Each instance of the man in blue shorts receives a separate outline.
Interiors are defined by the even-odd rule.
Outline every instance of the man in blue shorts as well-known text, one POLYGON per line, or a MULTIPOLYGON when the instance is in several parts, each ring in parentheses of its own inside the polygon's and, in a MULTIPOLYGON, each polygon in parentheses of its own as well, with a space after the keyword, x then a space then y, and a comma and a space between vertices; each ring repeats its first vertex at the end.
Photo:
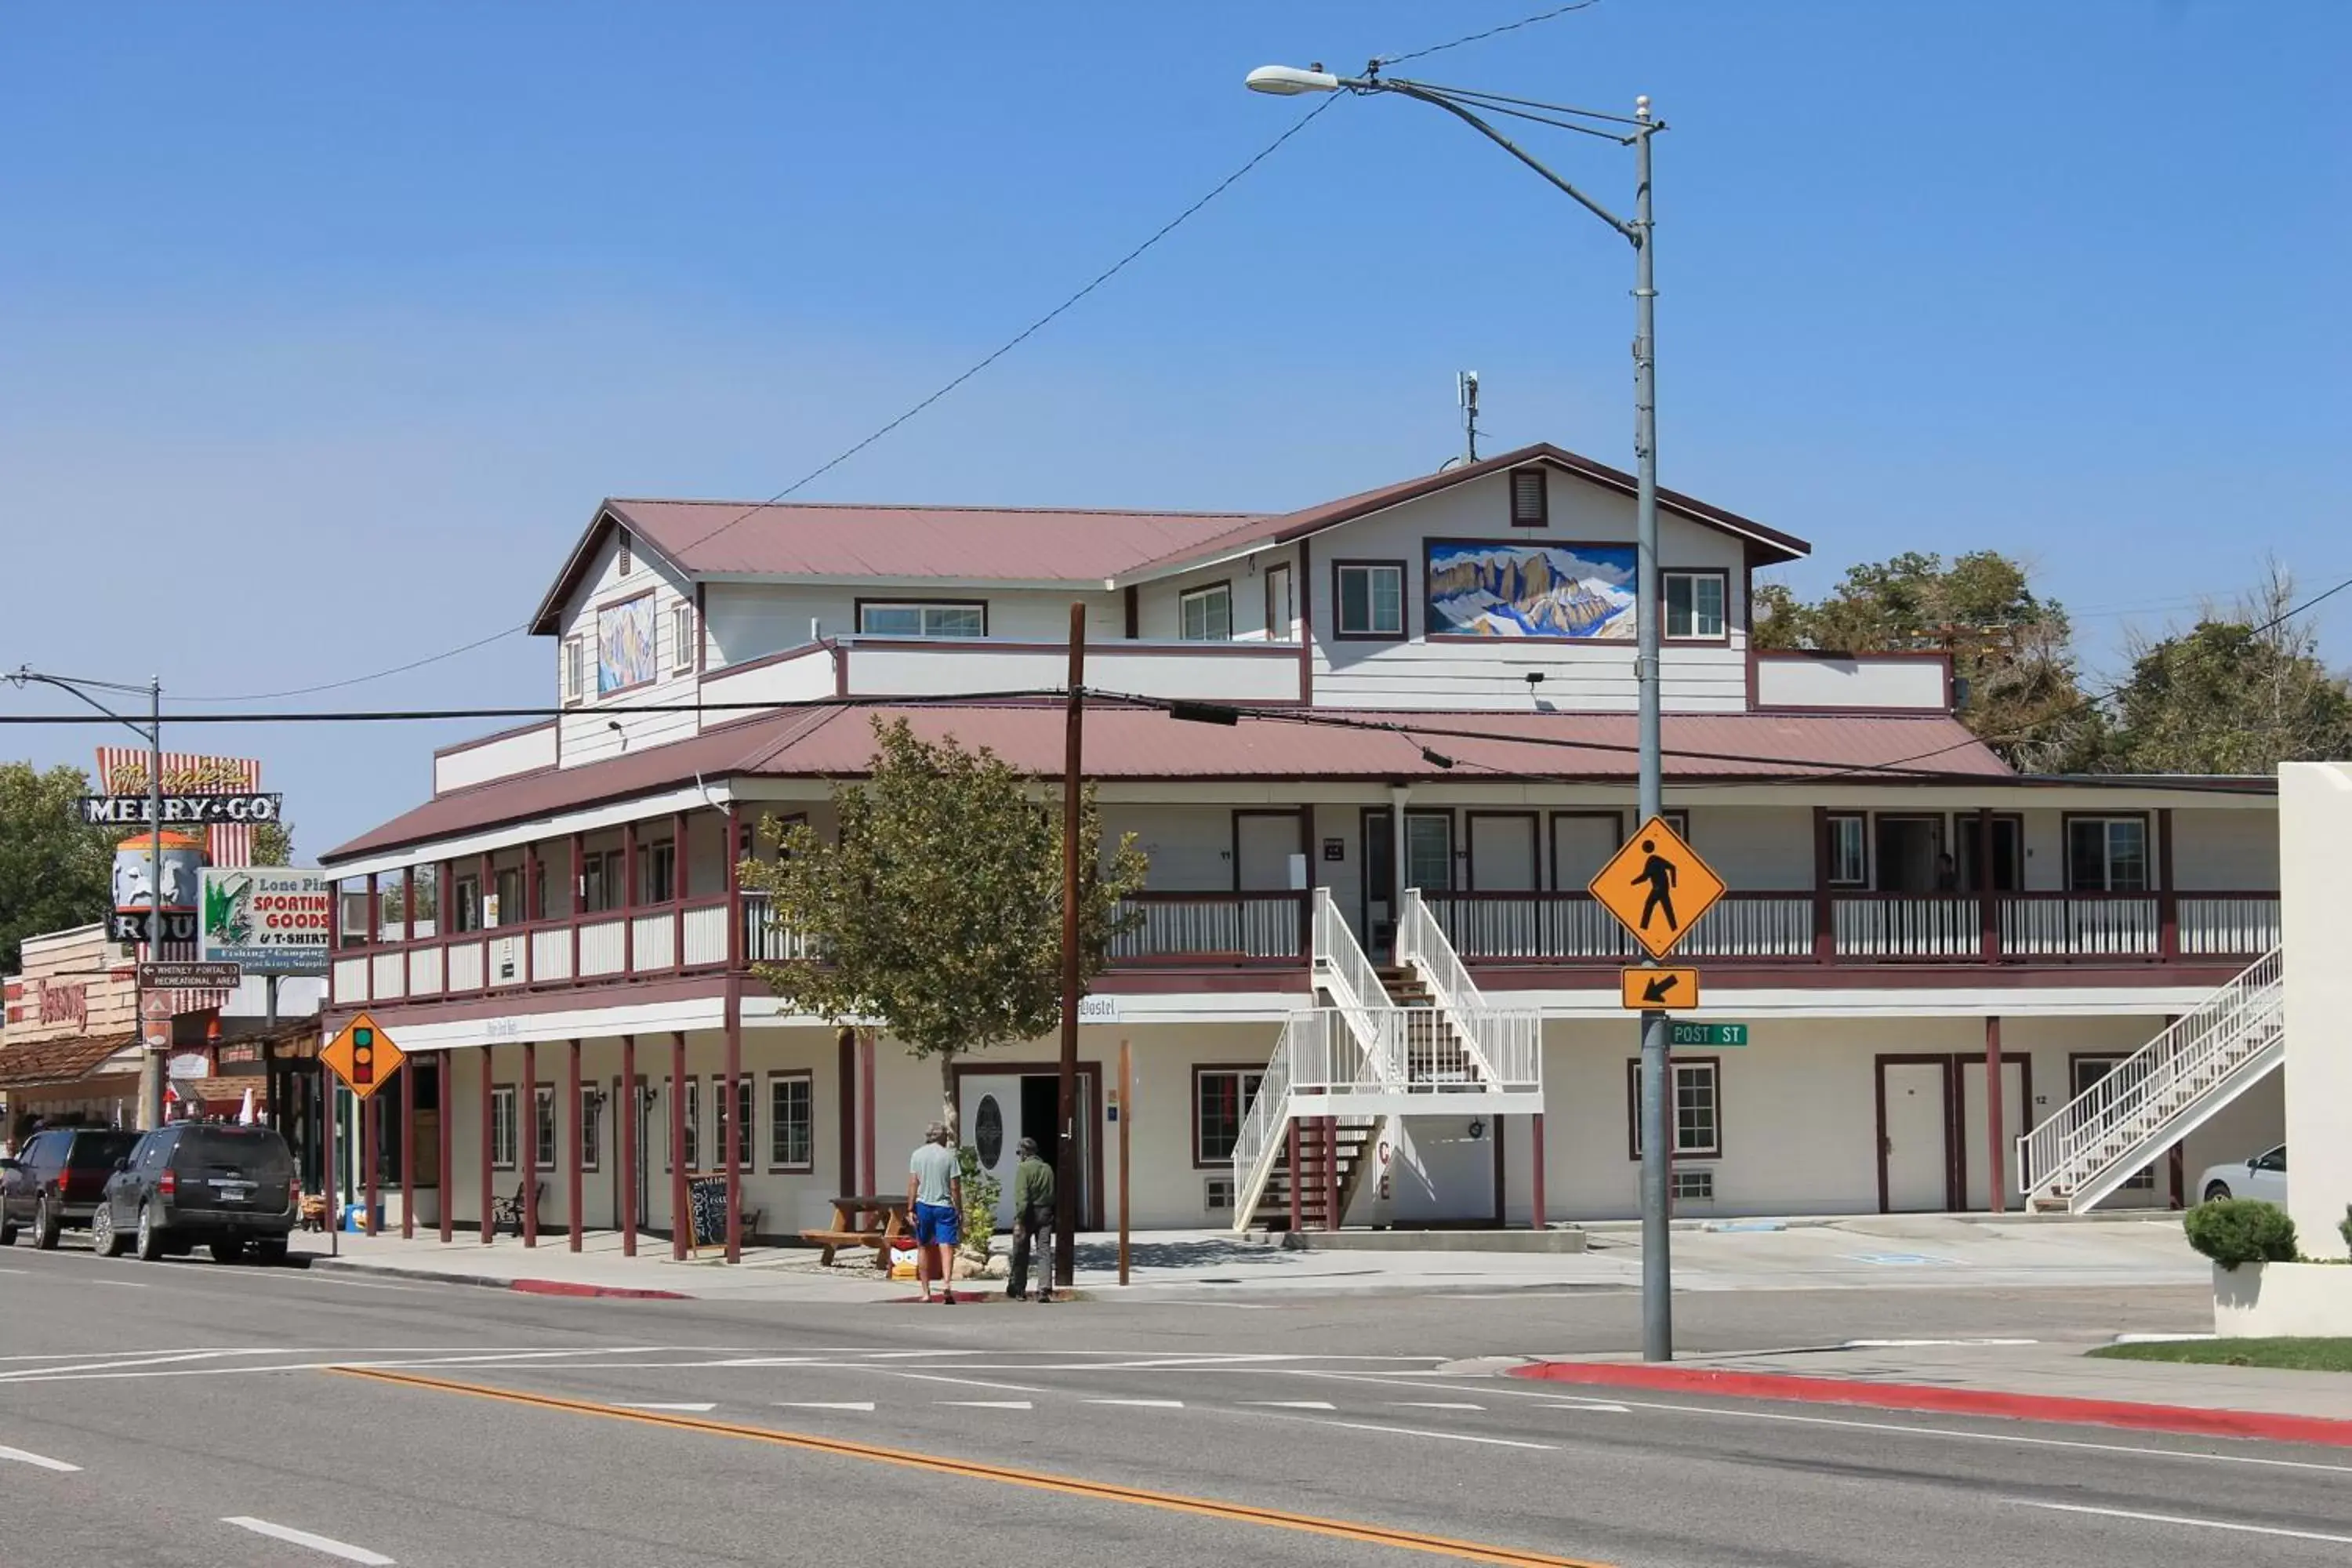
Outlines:
POLYGON ((944 1286, 943 1302, 954 1304, 953 1278, 954 1255, 959 1242, 962 1196, 960 1159, 944 1124, 934 1122, 910 1159, 908 1193, 916 1246, 918 1275, 924 1302, 932 1302, 933 1255, 935 1247, 937 1276, 944 1286))

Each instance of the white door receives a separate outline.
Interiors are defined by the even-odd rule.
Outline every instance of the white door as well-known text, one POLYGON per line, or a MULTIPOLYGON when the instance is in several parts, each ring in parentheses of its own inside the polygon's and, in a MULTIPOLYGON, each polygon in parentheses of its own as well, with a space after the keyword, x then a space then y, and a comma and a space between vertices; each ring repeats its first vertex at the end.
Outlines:
POLYGON ((1947 1074, 1943 1063, 1888 1063, 1881 1068, 1881 1117, 1884 1131, 1883 1152, 1887 1212, 1934 1212, 1947 1207, 1947 1074))
MULTIPOLYGON (((1968 1180, 1967 1208, 1980 1211, 1990 1210, 1989 1168, 1994 1154, 1989 1144, 1989 1107, 1982 1062, 1964 1061, 1960 1068, 1968 1180)), ((2032 1126, 2032 1110, 2026 1104, 2022 1061, 2010 1057, 2001 1063, 2002 1140, 1999 1156, 2003 1174, 2004 1208, 2013 1213, 2023 1208, 2022 1194, 2016 1183, 2015 1137, 2032 1126)))
POLYGON ((1013 1214, 1013 1179, 1018 1163, 1016 1151, 1023 1133, 1021 1123, 1022 1081, 1016 1075, 967 1074, 961 1081, 959 1090, 959 1130, 962 1145, 976 1150, 982 1168, 997 1178, 1000 1185, 996 1221, 1000 1226, 1010 1226, 1013 1214))

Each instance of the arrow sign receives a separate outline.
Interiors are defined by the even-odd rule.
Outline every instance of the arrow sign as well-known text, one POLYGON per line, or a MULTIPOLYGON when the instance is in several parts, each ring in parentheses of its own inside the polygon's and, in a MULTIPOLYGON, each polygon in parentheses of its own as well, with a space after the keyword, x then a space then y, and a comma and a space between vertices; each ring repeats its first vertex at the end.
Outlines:
POLYGON ((1621 971, 1621 1005, 1630 1010, 1688 1009, 1699 1005, 1700 973, 1695 968, 1629 968, 1621 971))

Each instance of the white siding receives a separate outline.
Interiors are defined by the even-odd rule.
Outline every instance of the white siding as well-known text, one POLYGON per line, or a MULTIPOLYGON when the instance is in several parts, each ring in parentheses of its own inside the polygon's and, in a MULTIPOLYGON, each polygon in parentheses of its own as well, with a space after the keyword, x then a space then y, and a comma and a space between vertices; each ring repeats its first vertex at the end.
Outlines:
MULTIPOLYGON (((1424 709, 1492 708, 1524 710, 1538 704, 1568 710, 1633 710, 1636 701, 1633 641, 1580 642, 1522 639, 1431 643, 1426 640, 1425 541, 1632 544, 1635 533, 1633 500, 1557 471, 1549 473, 1549 523, 1541 529, 1510 526, 1507 474, 1498 473, 1333 530, 1313 540, 1305 590, 1312 595, 1315 638, 1315 701, 1323 706, 1424 709), (1406 626, 1412 640, 1397 643, 1337 640, 1332 563, 1344 560, 1401 561, 1404 563, 1406 626), (1532 670, 1546 677, 1532 695, 1525 676, 1532 670)), ((1666 513, 1661 517, 1661 567, 1717 569, 1727 574, 1728 646, 1665 646, 1662 661, 1663 699, 1669 710, 1739 711, 1746 708, 1745 545, 1732 535, 1666 513)))
MULTIPOLYGON (((1233 641, 1276 641, 1269 633, 1265 571, 1286 563, 1292 568, 1295 597, 1299 592, 1296 547, 1272 547, 1247 556, 1189 572, 1175 577, 1140 584, 1138 591, 1139 635, 1143 639, 1175 640, 1181 637, 1181 603, 1184 594, 1222 582, 1231 586, 1233 641)), ((1287 626, 1277 629, 1286 637, 1287 626)))
POLYGON ((437 756, 435 761, 435 794, 439 795, 500 778, 554 765, 557 760, 557 728, 551 724, 543 724, 522 732, 496 739, 437 756))
POLYGON ((2273 890, 2279 887, 2279 818, 2265 802, 2265 810, 2175 811, 2173 821, 2174 886, 2182 889, 2243 890, 2273 890))
POLYGON ((856 600, 913 601, 926 599, 986 602, 988 635, 991 638, 1066 643, 1069 604, 1076 598, 1087 603, 1089 642, 1114 640, 1124 636, 1123 596, 1104 592, 995 589, 948 584, 912 589, 858 584, 828 584, 711 583, 705 586, 706 658, 711 671, 811 642, 812 626, 826 638, 856 635, 856 600))
MULTIPOLYGON (((803 702, 831 698, 835 690, 835 656, 824 649, 814 649, 798 657, 783 658, 746 669, 730 669, 714 674, 701 685, 701 700, 708 704, 776 703, 803 702)), ((725 707, 701 715, 705 729, 751 717, 759 710, 725 707)))
POLYGON ((1809 655, 1767 654, 1759 658, 1757 699, 1760 706, 1803 709, 1916 710, 1939 712, 1947 710, 1945 665, 1941 659, 1924 658, 1835 658, 1809 655))
POLYGON ((617 539, 607 537, 585 584, 565 609, 562 641, 576 636, 584 640, 586 676, 583 700, 560 720, 561 764, 568 768, 688 737, 698 730, 693 712, 631 713, 631 709, 690 704, 696 700, 697 677, 692 671, 675 676, 673 606, 693 598, 692 585, 656 567, 642 551, 632 552, 631 570, 625 577, 619 571, 617 539), (642 591, 653 594, 656 678, 648 683, 607 696, 596 695, 596 636, 598 609, 625 602, 642 591))

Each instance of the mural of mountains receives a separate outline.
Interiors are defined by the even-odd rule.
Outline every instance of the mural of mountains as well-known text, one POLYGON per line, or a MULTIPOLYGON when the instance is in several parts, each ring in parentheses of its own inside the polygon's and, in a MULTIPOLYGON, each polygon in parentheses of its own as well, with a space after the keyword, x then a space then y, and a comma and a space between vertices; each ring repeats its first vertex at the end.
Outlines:
POLYGON ((1630 641, 1635 635, 1634 552, 1631 546, 1493 545, 1430 542, 1426 564, 1430 632, 1444 635, 1630 641))

